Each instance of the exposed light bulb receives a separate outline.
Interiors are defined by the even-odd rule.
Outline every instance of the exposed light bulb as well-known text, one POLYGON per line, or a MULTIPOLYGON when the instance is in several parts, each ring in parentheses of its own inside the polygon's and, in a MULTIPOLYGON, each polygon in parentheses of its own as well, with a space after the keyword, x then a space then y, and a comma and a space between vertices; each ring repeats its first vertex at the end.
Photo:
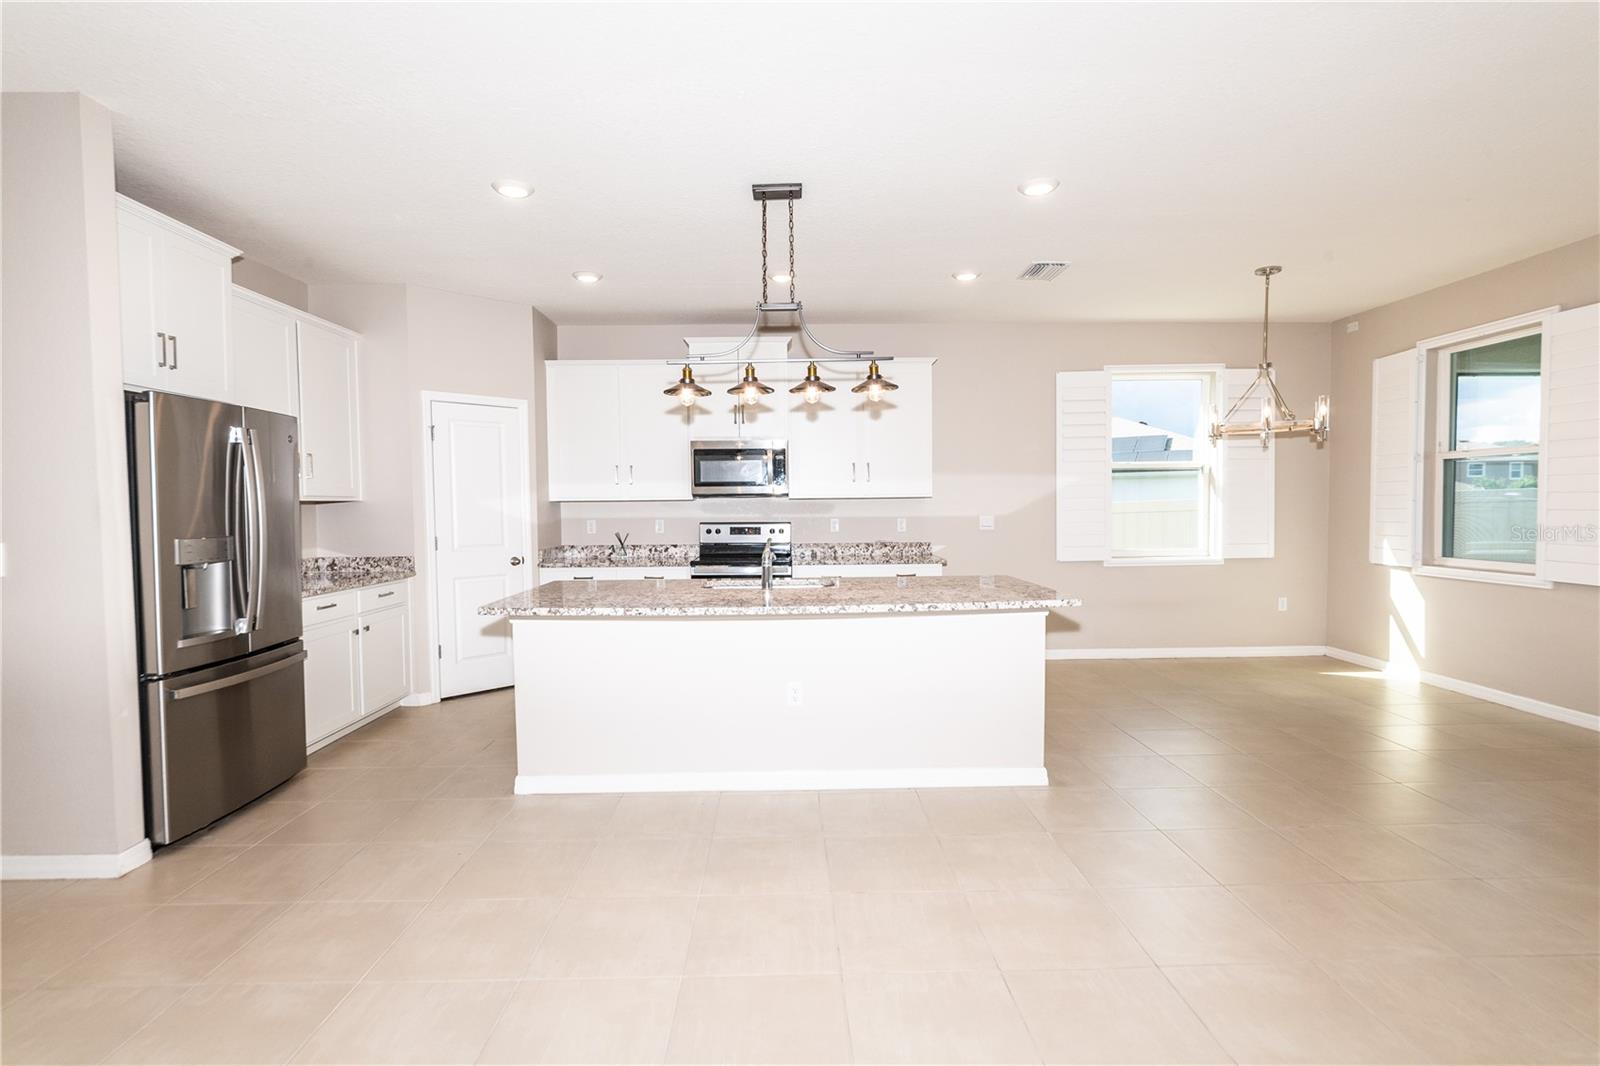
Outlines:
POLYGON ((1264 426, 1270 426, 1274 413, 1272 401, 1269 396, 1263 396, 1260 404, 1261 420, 1264 426))
POLYGON ((808 384, 805 389, 803 396, 804 402, 808 404, 816 404, 821 399, 821 390, 814 385, 808 384))
POLYGON ((867 392, 867 396, 869 400, 874 402, 881 401, 883 394, 883 390, 881 385, 875 381, 870 383, 867 392))
POLYGON ((741 398, 744 404, 749 405, 753 405, 758 402, 760 395, 759 390, 753 385, 747 385, 743 387, 741 398))
POLYGON ((678 395, 680 405, 686 408, 693 407, 696 403, 697 398, 691 391, 683 390, 678 395))

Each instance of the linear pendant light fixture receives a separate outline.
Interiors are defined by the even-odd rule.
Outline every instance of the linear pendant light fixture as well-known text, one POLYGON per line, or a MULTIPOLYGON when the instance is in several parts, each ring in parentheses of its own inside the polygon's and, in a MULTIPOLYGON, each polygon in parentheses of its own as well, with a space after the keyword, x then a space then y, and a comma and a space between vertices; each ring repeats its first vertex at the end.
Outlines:
POLYGON ((1325 443, 1329 434, 1330 398, 1326 395, 1318 395, 1312 419, 1297 419, 1274 382, 1268 347, 1271 278, 1283 270, 1279 265, 1258 267, 1253 273, 1264 280, 1264 298, 1261 357, 1256 378, 1222 418, 1213 423, 1209 434, 1213 444, 1226 437, 1259 436, 1262 447, 1267 449, 1274 434, 1309 433, 1309 439, 1318 444, 1325 443), (1258 421, 1245 423, 1232 423, 1232 417, 1259 391, 1260 417, 1258 421))
MULTIPOLYGON (((766 314, 794 314, 807 341, 821 350, 845 360, 866 360, 870 363, 867 377, 850 390, 875 403, 899 387, 883 375, 878 363, 892 361, 893 356, 875 357, 873 351, 836 349, 821 342, 812 332, 805 318, 803 303, 798 299, 795 266, 795 201, 802 197, 802 184, 795 183, 752 184, 752 197, 761 204, 761 297, 750 332, 735 345, 724 350, 693 357, 692 362, 703 365, 720 363, 745 364, 742 381, 728 390, 743 405, 754 404, 775 390, 758 380, 754 362, 784 362, 788 360, 745 360, 737 355, 757 334, 766 314), (788 216, 788 272, 768 274, 768 203, 775 200, 787 201, 788 216), (772 301, 769 297, 769 280, 788 285, 788 300, 772 301)), ((788 391, 810 404, 818 403, 823 395, 836 390, 821 379, 815 361, 809 364, 806 378, 788 391)), ((681 378, 663 392, 677 397, 684 406, 693 406, 696 400, 711 393, 694 382, 690 362, 683 362, 681 378)))

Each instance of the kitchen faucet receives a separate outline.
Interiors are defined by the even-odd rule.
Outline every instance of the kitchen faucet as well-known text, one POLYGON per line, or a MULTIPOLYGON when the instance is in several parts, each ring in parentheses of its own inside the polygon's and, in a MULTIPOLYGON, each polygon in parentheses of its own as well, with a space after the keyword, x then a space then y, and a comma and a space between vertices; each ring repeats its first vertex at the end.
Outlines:
POLYGON ((774 557, 772 549, 772 540, 769 536, 764 543, 761 558, 761 586, 764 591, 770 592, 772 588, 773 578, 772 574, 774 557))

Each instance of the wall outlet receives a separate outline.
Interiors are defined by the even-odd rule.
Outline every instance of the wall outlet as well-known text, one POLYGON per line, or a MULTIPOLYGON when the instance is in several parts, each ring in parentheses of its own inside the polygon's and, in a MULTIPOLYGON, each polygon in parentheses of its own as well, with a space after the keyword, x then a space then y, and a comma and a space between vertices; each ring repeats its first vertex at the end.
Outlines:
POLYGON ((904 518, 896 518, 896 532, 903 533, 907 531, 907 520, 904 518))
POLYGON ((786 694, 786 702, 789 707, 802 707, 804 702, 802 684, 798 681, 792 681, 788 683, 786 694))
POLYGON ((665 524, 663 519, 657 518, 654 522, 654 531, 656 534, 660 534, 664 533, 665 524))
POLYGON ((585 522, 585 532, 588 534, 595 534, 597 531, 597 524, 595 519, 587 519, 585 522))
POLYGON ((840 521, 836 518, 830 518, 829 523, 829 531, 836 533, 840 531, 840 521))
POLYGON ((1359 331, 1360 325, 1359 321, 1352 321, 1347 323, 1346 328, 1347 334, 1355 333, 1359 331))
POLYGON ((995 520, 993 515, 978 515, 978 529, 986 531, 992 531, 995 527, 995 520))
POLYGON ((1279 597, 1277 601, 1277 610, 1281 612, 1286 612, 1289 608, 1289 601, 1287 597, 1279 597))

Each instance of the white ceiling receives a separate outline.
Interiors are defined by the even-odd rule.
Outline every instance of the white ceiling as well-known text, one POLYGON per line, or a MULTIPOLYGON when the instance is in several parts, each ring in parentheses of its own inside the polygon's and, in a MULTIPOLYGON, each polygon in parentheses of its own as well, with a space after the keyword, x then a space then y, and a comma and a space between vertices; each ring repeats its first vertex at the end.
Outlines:
POLYGON ((798 280, 816 320, 1245 320, 1259 315, 1257 264, 1281 262, 1274 317, 1325 322, 1600 231, 1600 66, 1596 4, 1193 5, 669 4, 644 5, 4 4, 4 89, 85 91, 116 113, 119 188, 245 249, 248 256, 309 281, 402 281, 533 303, 559 322, 741 320, 758 297, 757 209, 750 182, 800 180, 798 280), (1073 269, 1048 285, 1014 280, 1033 258, 1068 258, 1073 269), (1025 201, 1014 186, 1038 175, 1062 180, 1053 197, 1025 201), (531 200, 504 201, 488 184, 506 176, 534 184, 531 200), (605 274, 597 287, 571 281, 580 268, 605 274), (972 286, 949 280, 962 267, 984 272, 972 286))

